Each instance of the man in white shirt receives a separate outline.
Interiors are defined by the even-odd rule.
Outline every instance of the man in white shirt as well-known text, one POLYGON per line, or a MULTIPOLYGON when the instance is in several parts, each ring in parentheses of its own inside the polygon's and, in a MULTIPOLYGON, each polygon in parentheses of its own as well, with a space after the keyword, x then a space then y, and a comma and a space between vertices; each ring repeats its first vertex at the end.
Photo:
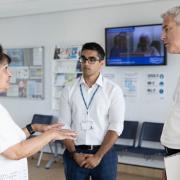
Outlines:
POLYGON ((116 180, 117 162, 117 155, 113 147, 119 135, 122 133, 124 120, 125 105, 122 92, 119 86, 101 75, 100 71, 104 64, 105 53, 103 49, 99 44, 93 42, 91 43, 87 43, 83 45, 80 58, 82 72, 82 76, 69 84, 63 90, 60 101, 60 118, 67 128, 75 130, 78 134, 76 140, 65 140, 64 142, 66 149, 63 156, 64 160, 65 175, 67 180, 87 180, 91 176, 92 180, 116 180))
MULTIPOLYGON (((179 78, 174 95, 174 105, 171 110, 170 114, 165 123, 163 129, 161 137, 161 142, 165 147, 166 152, 166 156, 170 156, 179 152, 180 152, 180 78, 179 78)), ((180 6, 172 8, 163 14, 162 13, 163 23, 163 30, 162 39, 167 49, 168 53, 175 54, 180 54, 180 6)), ((179 167, 177 167, 177 168, 173 166, 173 172, 171 173, 175 174, 179 171, 179 167)), ((170 178, 171 175, 167 173, 167 177, 166 176, 164 172, 164 179, 170 178)), ((167 163, 166 161, 165 166, 167 168, 167 163)), ((166 169, 167 172, 170 170, 166 169)))
MULTIPOLYGON (((168 118, 166 122, 165 123, 161 137, 161 142, 165 147, 168 156, 169 155, 170 155, 180 152, 180 97, 180 79, 177 85, 174 97, 174 105, 168 118)), ((180 54, 180 6, 171 9, 162 15, 163 19, 163 30, 162 39, 166 47, 168 52, 174 54, 180 54)))

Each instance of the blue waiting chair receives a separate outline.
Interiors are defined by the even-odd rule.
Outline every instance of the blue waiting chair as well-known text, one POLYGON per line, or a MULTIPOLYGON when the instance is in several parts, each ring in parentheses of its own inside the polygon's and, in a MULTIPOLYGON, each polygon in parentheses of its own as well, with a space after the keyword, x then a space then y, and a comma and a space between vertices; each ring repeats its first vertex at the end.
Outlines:
POLYGON ((126 121, 128 120, 124 121, 124 128, 122 133, 118 139, 118 144, 113 145, 118 153, 123 152, 127 152, 131 149, 134 149, 135 148, 135 144, 136 140, 137 132, 139 122, 137 121, 126 121))
MULTIPOLYGON (((53 116, 51 115, 50 115, 34 114, 32 120, 32 122, 30 123, 35 124, 48 124, 46 125, 52 124, 53 120, 53 116)), ((43 153, 43 149, 41 149, 38 159, 37 163, 37 167, 41 166, 40 165, 43 153)), ((52 147, 52 143, 50 141, 49 146, 50 150, 53 155, 54 153, 52 147)), ((33 137, 37 136, 35 135, 31 136, 33 137)))
POLYGON ((138 146, 132 150, 131 151, 131 152, 135 153, 144 154, 142 155, 147 156, 158 155, 163 156, 165 155, 165 151, 163 147, 162 147, 160 143, 160 139, 163 127, 163 123, 149 122, 143 122, 142 127, 140 133, 138 144, 138 146), (155 143, 158 146, 157 148, 155 147, 155 143), (153 143, 154 143, 154 144, 150 144, 153 143), (147 145, 148 144, 150 145, 147 145))

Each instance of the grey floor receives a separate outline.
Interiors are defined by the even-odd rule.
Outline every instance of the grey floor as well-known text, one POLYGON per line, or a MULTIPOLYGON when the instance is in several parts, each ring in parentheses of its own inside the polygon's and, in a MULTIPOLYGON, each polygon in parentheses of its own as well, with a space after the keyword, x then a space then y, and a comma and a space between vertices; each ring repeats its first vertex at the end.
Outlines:
MULTIPOLYGON (((31 159, 28 160, 29 172, 29 180, 65 180, 63 169, 63 164, 61 162, 57 162, 53 164, 53 166, 49 169, 48 170, 44 168, 46 161, 42 161, 41 166, 38 168, 37 169, 36 164, 37 160, 31 159)), ((118 173, 118 175, 117 180, 161 180, 157 178, 152 178, 140 176, 128 174, 122 173, 118 173)))

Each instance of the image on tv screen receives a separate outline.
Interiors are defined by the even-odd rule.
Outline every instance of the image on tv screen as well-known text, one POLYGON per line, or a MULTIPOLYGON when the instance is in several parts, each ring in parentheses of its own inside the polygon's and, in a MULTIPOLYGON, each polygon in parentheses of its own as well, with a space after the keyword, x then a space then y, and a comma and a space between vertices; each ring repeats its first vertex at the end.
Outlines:
POLYGON ((151 25, 147 25, 133 26, 123 27, 105 28, 105 33, 106 65, 109 66, 114 66, 147 65, 166 65, 166 51, 162 41, 161 42, 162 25, 160 24, 155 24, 151 25))

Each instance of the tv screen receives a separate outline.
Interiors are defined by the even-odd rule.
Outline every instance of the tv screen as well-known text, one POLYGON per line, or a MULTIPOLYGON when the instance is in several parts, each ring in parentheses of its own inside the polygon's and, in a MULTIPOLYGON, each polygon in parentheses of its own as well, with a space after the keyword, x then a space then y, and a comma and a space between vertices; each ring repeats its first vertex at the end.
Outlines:
POLYGON ((162 25, 160 24, 153 24, 149 25, 141 25, 135 26, 119 27, 115 27, 105 28, 105 38, 106 60, 106 65, 109 66, 124 66, 151 65, 166 65, 166 51, 162 41, 161 42, 162 25))

